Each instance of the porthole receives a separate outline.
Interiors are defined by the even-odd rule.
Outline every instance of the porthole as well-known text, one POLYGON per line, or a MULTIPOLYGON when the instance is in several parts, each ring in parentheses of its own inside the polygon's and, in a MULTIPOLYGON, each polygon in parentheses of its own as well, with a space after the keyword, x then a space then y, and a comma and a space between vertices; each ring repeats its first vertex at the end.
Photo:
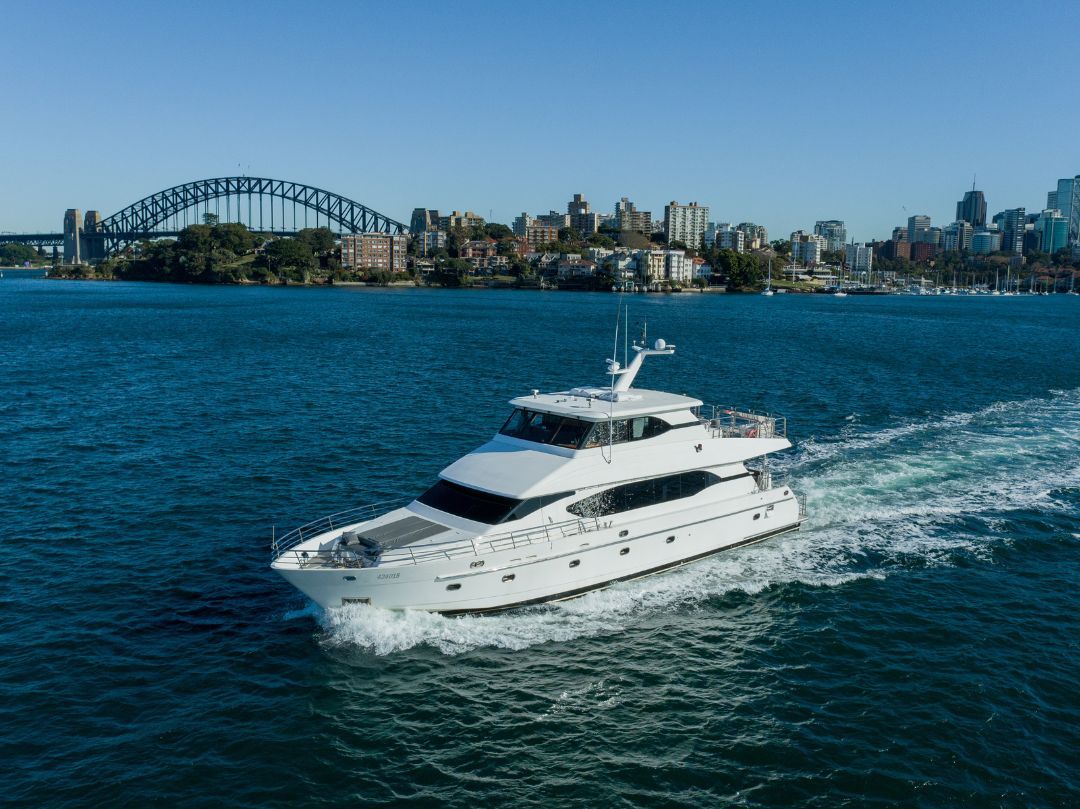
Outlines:
POLYGON ((760 513, 756 513, 755 515, 754 513, 753 519, 756 520, 760 519, 761 515, 760 513))
POLYGON ((784 492, 784 496, 786 496, 790 494, 789 490, 785 490, 784 492))
POLYGON ((629 531, 627 530, 624 530, 620 531, 619 536, 621 538, 628 536, 629 531))
POLYGON ((625 555, 629 554, 630 550, 627 546, 619 550, 620 555, 625 555))
POLYGON ((508 582, 512 581, 516 578, 516 574, 507 574, 502 577, 502 582, 508 582))
POLYGON ((356 581, 356 577, 351 575, 342 576, 345 581, 356 581))
POLYGON ((665 540, 667 544, 671 544, 675 541, 675 537, 673 534, 672 536, 668 536, 665 540))
POLYGON ((578 567, 580 564, 580 560, 576 559, 569 562, 569 567, 572 568, 578 567))
POLYGON ((461 583, 454 583, 447 585, 446 590, 451 591, 455 591, 461 588, 461 583))
POLYGON ((478 568, 484 566, 485 562, 484 560, 478 560, 470 563, 470 568, 478 568))

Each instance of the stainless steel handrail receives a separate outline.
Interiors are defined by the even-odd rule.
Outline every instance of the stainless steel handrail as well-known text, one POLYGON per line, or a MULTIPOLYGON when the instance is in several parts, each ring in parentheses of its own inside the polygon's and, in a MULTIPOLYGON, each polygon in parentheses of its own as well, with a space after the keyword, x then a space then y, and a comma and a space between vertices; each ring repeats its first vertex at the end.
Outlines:
MULTIPOLYGON (((538 544, 594 531, 610 526, 611 522, 602 522, 599 517, 589 518, 579 518, 517 531, 507 531, 491 535, 411 546, 384 551, 379 557, 379 566, 407 562, 415 564, 439 558, 450 559, 465 555, 479 556, 484 554, 538 544)), ((311 550, 301 551, 286 547, 275 554, 274 562, 289 556, 300 568, 315 564, 331 567, 360 567, 360 562, 344 562, 338 559, 332 550, 311 550)), ((308 525, 318 524, 321 520, 308 525)), ((341 513, 348 514, 355 510, 341 513)))
POLYGON ((311 537, 349 525, 373 519, 406 504, 408 500, 397 500, 351 508, 314 520, 295 529, 280 537, 274 537, 271 542, 272 558, 276 559, 298 544, 311 537))
POLYGON ((701 417, 699 409, 699 418, 711 430, 714 437, 751 438, 767 438, 786 437, 786 417, 775 416, 729 407, 714 405, 708 405, 710 418, 701 417))

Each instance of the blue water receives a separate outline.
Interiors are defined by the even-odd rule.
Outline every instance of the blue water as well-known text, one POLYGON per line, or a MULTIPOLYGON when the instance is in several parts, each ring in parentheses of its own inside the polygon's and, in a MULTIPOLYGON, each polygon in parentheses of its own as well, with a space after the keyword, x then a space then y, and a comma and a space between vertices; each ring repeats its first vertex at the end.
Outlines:
POLYGON ((808 499, 811 519, 802 532, 567 603, 497 616, 453 619, 362 608, 326 617, 267 568, 270 532, 353 505, 414 493, 500 425, 512 395, 600 380, 616 317, 612 295, 494 291, 223 288, 40 280, 21 275, 0 280, 0 619, 0 745, 5 799, 24 806, 142 805, 717 806, 1074 806, 1080 803, 1080 620, 1077 615, 1080 534, 1080 298, 858 298, 683 295, 632 297, 631 316, 679 347, 675 357, 647 363, 640 384, 785 414, 798 445, 779 464, 808 499))

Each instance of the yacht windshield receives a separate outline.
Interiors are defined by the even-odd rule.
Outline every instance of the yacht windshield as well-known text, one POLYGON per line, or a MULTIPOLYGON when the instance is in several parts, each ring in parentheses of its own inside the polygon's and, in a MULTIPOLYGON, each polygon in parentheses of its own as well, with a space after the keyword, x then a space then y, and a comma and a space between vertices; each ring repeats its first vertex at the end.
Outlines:
POLYGON ((501 434, 537 443, 576 449, 580 448, 586 435, 591 427, 591 423, 557 415, 524 409, 516 409, 499 432, 501 434))
POLYGON ((491 525, 504 521, 520 505, 522 501, 488 493, 443 480, 439 481, 416 500, 437 510, 467 519, 491 525))
POLYGON ((440 480, 416 500, 421 503, 443 512, 490 525, 517 520, 529 515, 538 510, 573 495, 573 491, 557 493, 520 500, 484 492, 444 480, 440 480))

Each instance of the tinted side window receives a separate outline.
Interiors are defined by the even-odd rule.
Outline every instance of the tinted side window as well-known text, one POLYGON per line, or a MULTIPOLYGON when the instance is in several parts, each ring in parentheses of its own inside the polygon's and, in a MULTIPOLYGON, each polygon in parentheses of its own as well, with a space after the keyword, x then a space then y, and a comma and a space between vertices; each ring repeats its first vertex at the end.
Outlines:
POLYGON ((610 423, 606 422, 597 423, 588 437, 585 446, 587 448, 647 439, 660 435, 670 429, 670 425, 658 418, 651 416, 644 416, 631 419, 621 419, 610 423))
POLYGON ((694 471, 626 484, 590 496, 568 506, 567 511, 579 516, 599 517, 689 497, 720 481, 719 477, 712 473, 703 471, 694 471))

